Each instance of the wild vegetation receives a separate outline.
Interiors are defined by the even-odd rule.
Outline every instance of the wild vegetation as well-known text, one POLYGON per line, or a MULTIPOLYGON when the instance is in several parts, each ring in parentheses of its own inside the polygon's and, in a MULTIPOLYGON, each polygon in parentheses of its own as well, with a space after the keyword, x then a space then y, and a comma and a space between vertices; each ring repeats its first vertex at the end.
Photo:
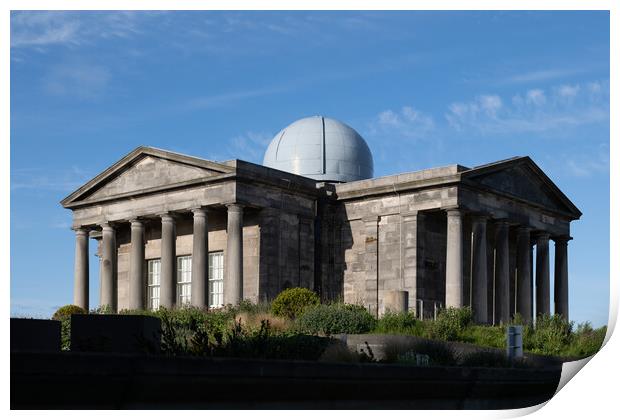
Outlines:
MULTIPOLYGON (((505 327, 473 325, 471 308, 441 310, 436 320, 419 320, 411 313, 387 313, 377 320, 362 306, 337 302, 320 305, 317 295, 308 290, 298 288, 285 291, 271 303, 255 304, 245 300, 235 307, 230 306, 208 311, 190 307, 152 311, 121 311, 121 314, 154 316, 160 318, 162 325, 162 352, 169 355, 197 355, 210 356, 362 362, 374 359, 371 348, 363 354, 352 353, 338 340, 330 337, 339 334, 359 334, 368 333, 415 336, 437 341, 411 344, 404 348, 402 344, 387 345, 385 358, 387 362, 474 366, 506 366, 510 364, 503 355, 495 351, 485 351, 474 354, 455 354, 448 342, 461 342, 499 349, 505 348, 505 327), (428 355, 430 360, 420 359, 419 355, 428 355)), ((556 315, 540 317, 534 326, 525 325, 523 335, 524 351, 538 354, 579 358, 591 355, 600 349, 606 333, 606 327, 594 329, 587 323, 575 326, 556 315)), ((64 351, 70 348, 70 314, 84 312, 81 308, 68 305, 59 309, 53 318, 62 321, 62 342, 64 351)), ((111 310, 105 307, 92 310, 91 314, 110 314, 111 310)), ((517 314, 513 324, 524 324, 517 314)))

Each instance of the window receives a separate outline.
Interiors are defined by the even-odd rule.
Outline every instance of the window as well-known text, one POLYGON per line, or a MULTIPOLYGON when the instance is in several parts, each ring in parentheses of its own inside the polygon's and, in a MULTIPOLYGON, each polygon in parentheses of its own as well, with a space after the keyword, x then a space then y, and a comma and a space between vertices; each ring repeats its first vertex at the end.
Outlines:
POLYGON ((213 252, 209 253, 208 263, 209 291, 209 307, 214 308, 223 306, 223 285, 224 259, 223 252, 213 252))
POLYGON ((177 305, 182 306, 191 305, 191 280, 192 260, 192 256, 182 256, 177 258, 177 305))
POLYGON ((161 260, 157 259, 153 260, 148 260, 148 271, 147 294, 147 305, 148 309, 152 310, 156 310, 159 308, 160 296, 160 282, 161 264, 161 260))

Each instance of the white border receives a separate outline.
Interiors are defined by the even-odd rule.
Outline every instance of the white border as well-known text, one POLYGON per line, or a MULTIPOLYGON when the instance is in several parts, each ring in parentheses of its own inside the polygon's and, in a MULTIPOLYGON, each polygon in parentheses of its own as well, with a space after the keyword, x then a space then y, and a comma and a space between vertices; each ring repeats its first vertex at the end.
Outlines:
MULTIPOLYGON (((460 10, 611 10, 611 57, 610 86, 611 92, 610 115, 617 116, 617 84, 614 77, 619 71, 617 49, 618 29, 618 2, 597 0, 591 1, 528 0, 516 1, 466 1, 461 0, 407 1, 384 0, 380 2, 320 0, 282 1, 237 1, 202 2, 195 0, 166 1, 162 0, 147 1, 137 0, 79 1, 10 0, 2 2, 2 73, 3 110, 0 122, 3 135, 0 144, 0 173, 2 196, 0 207, 5 233, 0 241, 0 267, 3 267, 5 311, 10 312, 9 280, 10 276, 9 259, 9 210, 10 186, 9 182, 10 90, 9 68, 10 62, 10 10, 121 10, 125 9, 138 10, 189 10, 202 9, 221 10, 244 9, 276 9, 299 10, 322 9, 328 10, 343 9, 377 10, 381 9, 460 10)), ((618 339, 610 335, 617 321, 618 303, 618 239, 619 229, 617 218, 611 217, 610 233, 611 278, 610 293, 610 312, 608 342, 575 379, 569 382, 552 400, 539 410, 533 409, 478 412, 429 412, 423 411, 409 412, 391 411, 390 416, 432 416, 436 418, 499 418, 520 416, 535 411, 532 416, 537 418, 608 417, 616 411, 617 385, 618 363, 615 356, 618 351, 618 339)), ((618 129, 616 119, 610 118, 610 133, 612 141, 610 145, 611 189, 610 215, 619 215, 618 180, 620 169, 618 162, 618 129)), ((184 411, 182 415, 191 417, 248 415, 272 418, 288 418, 292 416, 311 419, 327 413, 274 411, 248 413, 184 411)), ((86 414, 93 417, 108 416, 168 416, 173 413, 166 411, 137 413, 97 411, 86 414)), ((9 373, 8 342, 8 315, 2 322, 5 354, 3 372, 9 373)), ((330 416, 374 417, 381 413, 365 411, 352 413, 330 412, 330 416)), ((85 416, 81 411, 64 411, 60 412, 44 412, 46 416, 70 417, 85 416)), ((9 377, 6 373, 2 393, 6 408, 9 408, 9 377)), ((37 416, 43 413, 31 412, 10 412, 14 416, 37 416)))

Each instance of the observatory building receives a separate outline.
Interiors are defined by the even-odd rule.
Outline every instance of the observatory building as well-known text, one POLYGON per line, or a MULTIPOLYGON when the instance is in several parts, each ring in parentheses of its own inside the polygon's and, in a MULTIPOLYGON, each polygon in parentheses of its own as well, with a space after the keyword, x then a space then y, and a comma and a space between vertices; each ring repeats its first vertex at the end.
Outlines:
POLYGON ((76 234, 74 304, 89 308, 89 253, 94 251, 99 258, 100 302, 116 310, 181 306, 213 308, 248 300, 256 302, 270 300, 287 287, 305 287, 316 291, 324 301, 339 299, 363 305, 379 317, 385 310, 412 311, 420 318, 433 317, 439 308, 471 306, 477 323, 505 323, 517 312, 530 322, 537 314, 558 313, 568 318, 568 270, 567 245, 570 238, 570 222, 580 218, 581 212, 529 157, 517 157, 470 168, 458 164, 377 178, 373 178, 373 157, 365 140, 352 128, 334 119, 318 116, 300 119, 278 132, 265 152, 263 166, 239 160, 216 162, 150 147, 139 146, 60 202, 73 212, 73 228, 76 234), (555 246, 554 261, 550 261, 549 248, 555 246))

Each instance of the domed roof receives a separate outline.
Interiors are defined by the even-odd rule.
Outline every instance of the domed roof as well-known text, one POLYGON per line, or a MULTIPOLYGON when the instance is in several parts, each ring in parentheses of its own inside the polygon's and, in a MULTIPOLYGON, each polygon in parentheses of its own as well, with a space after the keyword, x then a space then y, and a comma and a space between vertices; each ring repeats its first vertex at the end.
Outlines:
POLYGON ((354 129, 339 121, 321 116, 315 116, 297 120, 279 132, 272 140, 265 153, 263 165, 272 168, 308 177, 320 181, 344 182, 373 178, 373 158, 367 143, 354 129))

